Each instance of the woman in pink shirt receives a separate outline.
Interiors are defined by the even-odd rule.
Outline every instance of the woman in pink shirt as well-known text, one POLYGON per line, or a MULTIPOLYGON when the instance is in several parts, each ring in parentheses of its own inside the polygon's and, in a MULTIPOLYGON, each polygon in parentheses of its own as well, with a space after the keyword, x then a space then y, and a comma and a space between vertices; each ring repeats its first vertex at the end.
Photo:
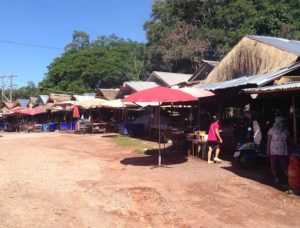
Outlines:
POLYGON ((223 143, 221 136, 220 138, 219 129, 219 122, 217 117, 215 116, 213 116, 213 121, 214 121, 210 126, 207 143, 209 147, 208 154, 208 163, 219 162, 223 161, 222 160, 218 158, 220 151, 219 143, 223 143), (211 157, 212 152, 214 149, 216 150, 214 159, 213 160, 212 162, 211 157))

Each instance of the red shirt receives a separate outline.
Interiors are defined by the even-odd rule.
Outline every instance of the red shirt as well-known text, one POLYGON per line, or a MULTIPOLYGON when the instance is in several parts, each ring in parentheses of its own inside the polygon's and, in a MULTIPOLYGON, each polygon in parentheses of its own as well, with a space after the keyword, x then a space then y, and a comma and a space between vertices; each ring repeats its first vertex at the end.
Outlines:
POLYGON ((213 123, 210 125, 210 127, 208 137, 208 141, 218 141, 218 139, 216 135, 216 129, 220 130, 219 129, 219 125, 217 121, 213 123))

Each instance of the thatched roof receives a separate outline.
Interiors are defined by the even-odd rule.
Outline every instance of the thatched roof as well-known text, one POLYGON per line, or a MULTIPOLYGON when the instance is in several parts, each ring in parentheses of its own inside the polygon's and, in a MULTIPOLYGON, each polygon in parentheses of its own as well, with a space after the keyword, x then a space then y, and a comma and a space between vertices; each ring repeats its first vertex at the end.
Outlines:
POLYGON ((36 103, 38 99, 37 97, 30 97, 28 105, 29 108, 33 108, 36 103))
POLYGON ((300 76, 285 76, 281 77, 281 78, 274 81, 274 85, 280 85, 289 83, 294 82, 299 82, 300 80, 300 76))
POLYGON ((119 91, 119 89, 98 89, 97 94, 96 92, 96 97, 101 98, 108 100, 114 100, 119 91))
POLYGON ((1 107, 1 108, 5 108, 9 110, 14 108, 20 106, 20 103, 18 101, 10 102, 4 102, 6 101, 2 102, 1 107))
POLYGON ((97 98, 92 98, 94 99, 84 100, 76 103, 76 106, 79 106, 85 109, 89 109, 94 108, 101 107, 102 104, 108 100, 97 98))
POLYGON ((66 101, 70 101, 71 99, 71 95, 63 94, 49 94, 49 101, 47 102, 52 103, 57 103, 66 101))
POLYGON ((206 84, 209 83, 214 83, 233 79, 238 78, 242 76, 257 75, 262 75, 269 72, 272 72, 296 62, 298 58, 299 58, 297 54, 293 53, 288 50, 284 50, 276 46, 272 46, 256 39, 251 38, 246 36, 224 57, 217 67, 213 69, 206 79, 202 83, 206 84))
POLYGON ((72 96, 71 100, 81 102, 79 101, 87 100, 95 98, 95 96, 83 95, 72 95, 72 96))

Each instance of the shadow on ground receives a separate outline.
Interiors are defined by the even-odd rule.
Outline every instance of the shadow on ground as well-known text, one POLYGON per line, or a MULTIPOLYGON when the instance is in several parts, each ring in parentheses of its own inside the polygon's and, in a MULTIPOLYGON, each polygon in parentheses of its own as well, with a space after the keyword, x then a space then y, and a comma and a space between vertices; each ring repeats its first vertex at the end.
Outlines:
MULTIPOLYGON (((158 162, 158 149, 154 149, 146 151, 144 156, 139 156, 126 158, 120 161, 120 163, 124 165, 143 166, 157 166, 158 162)), ((161 149, 162 159, 162 165, 170 165, 179 164, 183 163, 187 161, 187 159, 184 155, 177 152, 172 151, 170 148, 166 148, 165 150, 161 149)))
POLYGON ((239 164, 232 160, 231 162, 231 166, 227 167, 220 167, 235 174, 241 177, 253 180, 262 184, 270 186, 282 191, 285 191, 289 189, 288 184, 288 180, 286 176, 281 171, 279 167, 278 168, 277 172, 279 176, 280 180, 280 184, 275 184, 273 180, 273 177, 271 172, 269 163, 267 161, 261 162, 246 169, 239 166, 239 164))
POLYGON ((101 135, 102 138, 113 138, 118 136, 118 134, 109 134, 105 135, 101 135))

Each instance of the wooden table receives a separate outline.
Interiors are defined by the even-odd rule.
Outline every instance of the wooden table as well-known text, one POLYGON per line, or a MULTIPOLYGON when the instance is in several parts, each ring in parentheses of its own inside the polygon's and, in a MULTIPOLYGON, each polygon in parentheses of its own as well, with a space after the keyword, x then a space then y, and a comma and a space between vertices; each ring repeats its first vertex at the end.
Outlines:
POLYGON ((102 122, 98 123, 94 122, 80 122, 84 125, 88 128, 89 128, 89 131, 93 134, 94 132, 101 133, 105 133, 107 124, 106 122, 102 122))
POLYGON ((207 141, 206 141, 202 139, 195 139, 195 137, 194 133, 191 133, 187 135, 186 140, 191 142, 191 151, 189 148, 188 153, 188 154, 190 157, 192 152, 192 156, 195 157, 195 143, 197 147, 196 152, 197 157, 201 151, 201 157, 204 161, 205 157, 205 155, 206 149, 207 141))

